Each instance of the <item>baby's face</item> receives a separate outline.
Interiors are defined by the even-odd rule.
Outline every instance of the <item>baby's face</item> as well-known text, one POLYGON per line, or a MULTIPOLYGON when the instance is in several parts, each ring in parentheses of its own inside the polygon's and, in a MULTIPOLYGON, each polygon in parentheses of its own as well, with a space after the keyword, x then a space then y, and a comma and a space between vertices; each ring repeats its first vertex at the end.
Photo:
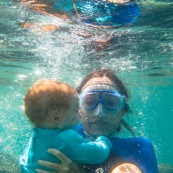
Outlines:
POLYGON ((79 123, 79 119, 80 119, 78 112, 79 108, 79 103, 78 98, 77 96, 73 96, 73 97, 70 102, 70 107, 67 109, 66 110, 62 110, 63 119, 62 120, 61 125, 63 125, 63 129, 74 128, 76 124, 77 125, 79 123))

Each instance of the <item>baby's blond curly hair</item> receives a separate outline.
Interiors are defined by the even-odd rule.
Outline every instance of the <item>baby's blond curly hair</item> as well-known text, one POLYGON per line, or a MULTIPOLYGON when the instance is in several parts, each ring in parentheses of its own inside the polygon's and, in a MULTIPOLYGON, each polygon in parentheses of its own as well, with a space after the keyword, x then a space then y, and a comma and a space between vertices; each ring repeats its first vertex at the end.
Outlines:
POLYGON ((59 111, 62 109, 66 109, 70 108, 71 104, 71 99, 75 97, 77 97, 77 93, 74 88, 64 83, 52 80, 45 79, 41 79, 35 83, 28 91, 24 99, 24 107, 25 113, 26 115, 33 124, 37 126, 41 125, 44 121, 50 110, 51 111, 59 111))

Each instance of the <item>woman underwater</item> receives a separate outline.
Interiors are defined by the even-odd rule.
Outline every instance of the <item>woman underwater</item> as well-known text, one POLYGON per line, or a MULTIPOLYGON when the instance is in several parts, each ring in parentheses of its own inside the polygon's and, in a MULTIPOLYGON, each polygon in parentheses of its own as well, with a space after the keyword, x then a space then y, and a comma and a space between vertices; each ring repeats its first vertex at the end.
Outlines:
MULTIPOLYGON (((105 173, 109 173, 117 166, 124 163, 131 163, 137 167, 143 173, 158 173, 158 168, 156 158, 153 147, 150 141, 144 138, 139 138, 135 137, 131 138, 119 138, 118 134, 121 130, 121 126, 123 125, 130 129, 130 128, 127 124, 123 119, 125 115, 131 111, 128 104, 129 98, 129 94, 126 88, 120 79, 110 69, 102 68, 97 70, 96 70, 87 75, 77 88, 77 92, 79 93, 80 101, 80 107, 79 114, 80 112, 81 123, 76 128, 77 132, 87 139, 92 140, 98 136, 103 135, 108 137, 112 144, 112 149, 108 159, 104 163, 96 165, 82 165, 82 167, 78 166, 60 153, 54 149, 50 149, 49 152, 60 158, 62 164, 58 164, 44 161, 39 161, 40 165, 50 168, 54 170, 54 172, 76 173, 80 173, 83 171, 87 173, 94 173, 98 171, 101 171, 105 173)), ((37 172, 42 173, 49 173, 49 171, 37 170, 37 172)))

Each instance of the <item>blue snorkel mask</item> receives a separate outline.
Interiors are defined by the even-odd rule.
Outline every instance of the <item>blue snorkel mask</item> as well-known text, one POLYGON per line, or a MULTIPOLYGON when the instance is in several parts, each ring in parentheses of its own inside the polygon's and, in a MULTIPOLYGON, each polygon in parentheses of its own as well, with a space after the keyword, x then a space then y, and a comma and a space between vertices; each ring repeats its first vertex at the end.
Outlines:
POLYGON ((100 103, 102 103, 107 110, 119 110, 125 107, 126 103, 126 99, 124 95, 119 94, 117 91, 107 90, 95 89, 97 90, 90 90, 83 92, 80 95, 79 93, 80 107, 85 109, 87 110, 91 110, 95 109, 98 105, 100 103))

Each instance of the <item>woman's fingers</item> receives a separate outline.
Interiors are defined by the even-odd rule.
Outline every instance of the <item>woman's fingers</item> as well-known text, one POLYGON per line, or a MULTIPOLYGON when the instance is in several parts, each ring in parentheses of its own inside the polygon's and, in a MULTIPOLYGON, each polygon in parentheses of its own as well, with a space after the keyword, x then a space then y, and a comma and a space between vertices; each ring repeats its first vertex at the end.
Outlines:
POLYGON ((65 171, 69 172, 68 171, 72 166, 75 167, 76 165, 71 163, 73 162, 62 153, 59 151, 55 149, 52 148, 48 150, 48 153, 53 155, 62 162, 60 163, 55 163, 47 161, 41 160, 38 161, 38 164, 47 168, 49 168, 55 172, 40 170, 39 168, 37 172, 40 171, 39 173, 55 173, 53 172, 57 173, 58 171, 61 172, 67 172, 65 171))
POLYGON ((71 163, 72 161, 62 153, 59 151, 55 149, 51 148, 52 149, 48 149, 48 153, 53 155, 58 158, 61 162, 61 164, 66 164, 67 165, 71 163))
POLYGON ((55 163, 47 161, 41 160, 38 161, 38 164, 47 168, 49 168, 53 171, 46 171, 39 169, 37 169, 37 172, 40 173, 70 173, 68 172, 73 173, 81 173, 81 170, 83 170, 83 168, 80 168, 76 163, 72 161, 62 153, 59 151, 55 149, 51 148, 52 149, 48 149, 48 153, 54 156, 62 162, 58 163, 55 163))
POLYGON ((45 171, 40 169, 36 169, 36 172, 39 173, 51 173, 49 171, 45 171))
POLYGON ((39 173, 58 173, 58 170, 57 172, 53 171, 45 171, 40 169, 36 169, 36 172, 39 173))
MULTIPOLYGON (((53 169, 54 170, 58 170, 56 171, 60 170, 61 165, 57 163, 50 162, 42 160, 40 160, 39 159, 38 164, 47 168, 53 169)), ((45 173, 50 173, 48 172, 42 172, 45 173)))

